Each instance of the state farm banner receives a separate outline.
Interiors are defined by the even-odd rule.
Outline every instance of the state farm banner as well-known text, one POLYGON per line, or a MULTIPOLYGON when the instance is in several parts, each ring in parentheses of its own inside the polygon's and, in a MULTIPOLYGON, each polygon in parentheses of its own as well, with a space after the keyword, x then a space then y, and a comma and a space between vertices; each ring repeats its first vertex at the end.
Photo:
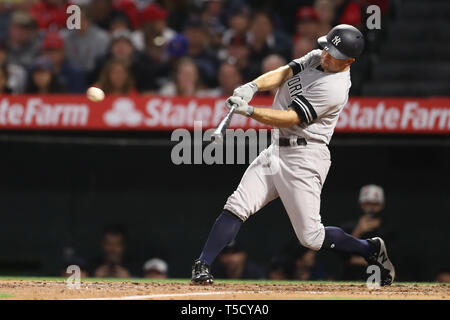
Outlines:
MULTIPOLYGON (((50 95, 46 96, 0 96, 0 129, 12 129, 99 130, 171 130, 179 128, 194 129, 194 121, 201 121, 203 129, 215 127, 226 113, 225 98, 194 98, 178 97, 170 98, 158 96, 110 96, 100 102, 92 102, 81 95, 50 95)), ((425 133, 450 133, 450 98, 351 98, 341 114, 336 128, 336 132, 425 133)), ((231 128, 270 128, 249 118, 237 115, 232 119, 231 128)), ((271 107, 272 98, 255 97, 250 104, 261 107, 271 107)))

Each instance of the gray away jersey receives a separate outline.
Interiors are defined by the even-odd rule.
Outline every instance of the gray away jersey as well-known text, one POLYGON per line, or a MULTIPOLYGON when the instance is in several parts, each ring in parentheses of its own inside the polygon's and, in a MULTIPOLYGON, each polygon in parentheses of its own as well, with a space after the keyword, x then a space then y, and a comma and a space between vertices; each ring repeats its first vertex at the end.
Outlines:
POLYGON ((320 70, 320 58, 322 50, 318 49, 310 52, 301 58, 293 60, 289 64, 293 71, 294 76, 282 84, 276 93, 273 104, 273 109, 286 110, 292 108, 296 111, 301 120, 300 124, 287 128, 279 128, 279 136, 288 138, 292 136, 297 136, 305 138, 310 143, 324 143, 329 144, 340 113, 347 102, 349 90, 351 85, 350 72, 346 71, 337 73, 328 73, 320 70))

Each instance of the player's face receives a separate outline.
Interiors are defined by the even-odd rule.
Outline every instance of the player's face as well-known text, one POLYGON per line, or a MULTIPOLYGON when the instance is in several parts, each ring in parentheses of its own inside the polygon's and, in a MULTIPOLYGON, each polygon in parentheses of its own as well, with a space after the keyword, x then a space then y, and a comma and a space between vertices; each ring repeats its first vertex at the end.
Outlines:
POLYGON ((321 65, 325 72, 339 72, 343 71, 355 61, 355 59, 353 58, 346 59, 340 60, 342 59, 337 59, 330 55, 327 51, 323 50, 322 49, 321 60, 321 65))

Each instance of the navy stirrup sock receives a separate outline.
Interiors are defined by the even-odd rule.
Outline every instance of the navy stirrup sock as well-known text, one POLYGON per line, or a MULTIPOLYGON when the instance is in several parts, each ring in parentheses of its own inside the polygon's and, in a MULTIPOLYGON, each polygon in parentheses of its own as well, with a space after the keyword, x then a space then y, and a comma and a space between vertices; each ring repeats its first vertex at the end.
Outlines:
POLYGON ((358 239, 344 232, 341 228, 335 227, 325 227, 325 238, 321 249, 328 250, 336 250, 336 251, 354 254, 357 254, 366 258, 372 255, 375 251, 375 246, 367 240, 358 239))
POLYGON ((210 232, 207 240, 201 254, 199 258, 201 260, 210 266, 218 254, 222 251, 224 247, 234 240, 243 222, 238 217, 227 210, 224 210, 219 216, 216 220, 210 232))

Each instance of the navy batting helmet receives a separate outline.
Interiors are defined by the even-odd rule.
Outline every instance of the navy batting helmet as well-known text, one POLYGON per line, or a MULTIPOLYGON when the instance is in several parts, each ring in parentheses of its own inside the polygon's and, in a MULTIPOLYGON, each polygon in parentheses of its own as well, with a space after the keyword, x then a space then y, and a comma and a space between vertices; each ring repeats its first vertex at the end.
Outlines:
POLYGON ((350 25, 344 24, 340 24, 330 30, 328 34, 319 38, 318 41, 319 45, 325 50, 332 56, 337 59, 341 59, 354 58, 358 57, 362 52, 364 48, 364 38, 361 32, 356 28, 350 25))

